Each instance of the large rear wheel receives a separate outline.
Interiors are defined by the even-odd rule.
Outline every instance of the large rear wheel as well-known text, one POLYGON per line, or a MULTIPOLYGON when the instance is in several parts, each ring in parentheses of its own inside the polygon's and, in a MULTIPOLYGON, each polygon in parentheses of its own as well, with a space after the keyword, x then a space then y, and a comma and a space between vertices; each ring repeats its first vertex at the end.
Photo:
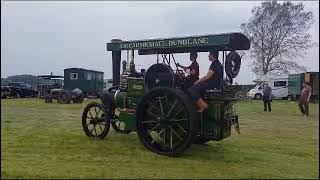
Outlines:
POLYGON ((136 115, 136 120, 137 132, 141 141, 144 146, 152 151, 162 155, 174 156, 180 154, 192 144, 196 134, 197 129, 197 115, 195 105, 187 95, 180 90, 161 87, 152 89, 141 101, 138 107, 136 115))

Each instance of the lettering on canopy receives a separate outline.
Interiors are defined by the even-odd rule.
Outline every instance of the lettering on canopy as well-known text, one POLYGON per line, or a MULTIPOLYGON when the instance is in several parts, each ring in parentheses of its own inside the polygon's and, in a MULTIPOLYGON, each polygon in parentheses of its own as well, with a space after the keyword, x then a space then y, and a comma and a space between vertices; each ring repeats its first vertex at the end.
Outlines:
POLYGON ((207 45, 209 42, 208 37, 202 37, 200 38, 195 38, 181 39, 163 40, 148 41, 136 42, 120 43, 120 49, 134 49, 153 48, 157 48, 176 47, 186 46, 203 45, 207 45))

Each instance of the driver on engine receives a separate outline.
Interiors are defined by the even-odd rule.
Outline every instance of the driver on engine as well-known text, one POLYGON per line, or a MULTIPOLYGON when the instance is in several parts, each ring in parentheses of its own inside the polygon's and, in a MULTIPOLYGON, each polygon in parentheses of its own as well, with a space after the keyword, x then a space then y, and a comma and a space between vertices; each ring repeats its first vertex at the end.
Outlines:
POLYGON ((223 67, 219 60, 218 61, 219 51, 214 49, 210 51, 208 57, 210 62, 211 61, 212 62, 208 71, 207 74, 195 82, 195 84, 190 88, 188 90, 190 94, 193 99, 197 104, 199 108, 198 112, 203 112, 208 106, 208 105, 201 97, 205 92, 205 90, 216 89, 221 89, 222 84, 221 80, 222 80, 223 67))
POLYGON ((190 55, 190 59, 192 62, 192 64, 191 65, 187 67, 183 66, 178 63, 177 62, 177 66, 183 68, 184 70, 189 69, 190 69, 189 83, 188 81, 187 84, 191 84, 190 85, 186 87, 191 87, 198 79, 199 81, 199 64, 197 62, 197 52, 191 52, 190 55))

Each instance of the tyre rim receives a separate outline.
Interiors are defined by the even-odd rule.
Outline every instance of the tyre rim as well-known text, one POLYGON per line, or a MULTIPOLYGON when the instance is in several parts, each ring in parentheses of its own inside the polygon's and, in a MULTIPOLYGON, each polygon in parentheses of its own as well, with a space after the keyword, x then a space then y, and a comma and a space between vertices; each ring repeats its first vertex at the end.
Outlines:
POLYGON ((105 120, 105 116, 103 112, 99 106, 93 106, 89 108, 86 114, 86 127, 91 137, 92 136, 97 137, 101 135, 105 130, 107 125, 107 121, 105 120))
POLYGON ((147 101, 144 105, 143 112, 144 116, 141 120, 141 131, 143 135, 145 141, 153 148, 164 151, 172 151, 177 148, 184 142, 189 133, 189 120, 187 108, 185 106, 176 96, 168 95, 157 95, 147 101))

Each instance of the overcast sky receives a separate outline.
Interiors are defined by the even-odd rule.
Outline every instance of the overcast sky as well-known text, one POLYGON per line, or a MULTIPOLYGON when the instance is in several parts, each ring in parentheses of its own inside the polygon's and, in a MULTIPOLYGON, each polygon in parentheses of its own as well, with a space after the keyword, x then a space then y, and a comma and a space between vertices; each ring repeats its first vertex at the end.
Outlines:
MULTIPOLYGON (((84 1, 48 2, 5 2, 1 1, 1 77, 6 77, 11 75, 24 74, 40 75, 53 73, 59 75, 63 75, 63 69, 72 67, 76 67, 101 71, 105 73, 105 78, 112 78, 111 52, 106 51, 106 43, 115 38, 126 40, 142 39, 220 33, 240 31, 240 24, 247 22, 251 15, 251 8, 262 3, 258 1, 213 1, 193 2, 187 1, 169 2, 165 1, 157 2, 136 1, 130 2, 123 1, 119 2, 90 2, 84 1)), ((319 43, 319 2, 315 1, 304 2, 306 10, 314 12, 315 23, 310 32, 315 42, 319 43)), ((306 65, 309 71, 319 71, 319 49, 316 47, 309 50, 305 58, 296 60, 306 65)), ((255 76, 251 71, 249 56, 242 61, 242 67, 238 76, 235 81, 241 84, 251 83, 255 76)), ((140 56, 135 55, 136 68, 146 68, 156 61, 156 55, 140 56)), ((200 67, 200 76, 206 72, 210 63, 207 57, 207 53, 200 53, 198 59, 200 67)), ((188 53, 176 56, 177 61, 185 65, 190 63, 188 53)), ((126 58, 124 53, 122 58, 126 58)))

